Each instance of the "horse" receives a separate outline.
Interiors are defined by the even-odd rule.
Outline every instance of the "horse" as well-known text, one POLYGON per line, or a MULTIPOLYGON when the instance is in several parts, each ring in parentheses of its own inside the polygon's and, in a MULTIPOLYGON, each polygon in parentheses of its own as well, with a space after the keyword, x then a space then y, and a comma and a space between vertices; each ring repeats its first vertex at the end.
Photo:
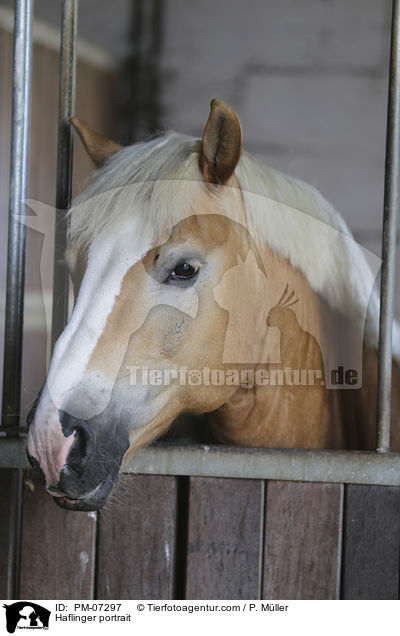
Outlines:
MULTIPOLYGON (((380 262, 356 243, 342 217, 314 187, 271 169, 242 149, 242 129, 237 114, 224 101, 214 98, 201 140, 171 131, 124 148, 96 132, 75 117, 71 120, 96 168, 69 211, 68 247, 65 256, 73 284, 75 301, 71 317, 54 348, 47 378, 28 418, 27 455, 32 466, 57 504, 71 510, 98 510, 105 504, 117 481, 121 462, 164 434, 182 413, 204 414, 215 442, 256 446, 332 449, 373 449, 375 445, 375 407, 379 301, 373 287, 380 262)), ((395 423, 399 414, 398 369, 400 338, 394 325, 394 378, 392 416, 395 423)), ((392 450, 400 449, 398 427, 392 430, 392 450)))

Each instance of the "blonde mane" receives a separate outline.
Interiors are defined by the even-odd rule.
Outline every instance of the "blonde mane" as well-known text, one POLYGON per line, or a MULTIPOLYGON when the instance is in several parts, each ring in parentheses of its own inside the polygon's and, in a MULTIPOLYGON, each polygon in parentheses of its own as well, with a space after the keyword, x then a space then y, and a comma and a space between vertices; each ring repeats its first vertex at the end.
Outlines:
MULTIPOLYGON (((305 275, 313 290, 323 298, 331 308, 344 314, 361 329, 365 328, 366 342, 371 346, 377 347, 379 301, 376 291, 371 293, 379 263, 379 259, 357 244, 342 217, 314 187, 271 169, 247 153, 243 153, 235 172, 243 195, 249 232, 259 246, 267 245, 278 254, 286 258, 305 275), (367 320, 365 324, 365 308, 368 304, 367 320)), ((196 194, 204 191, 205 186, 199 166, 200 139, 170 131, 163 136, 124 148, 91 175, 82 193, 76 198, 70 212, 69 247, 89 247, 98 236, 105 233, 110 235, 134 216, 140 215, 140 234, 146 243, 156 244, 158 239, 182 219, 182 210, 195 209, 196 194)), ((394 355, 400 359, 400 340, 397 323, 394 327, 394 355)), ((220 197, 224 194, 216 192, 210 195, 220 197)))

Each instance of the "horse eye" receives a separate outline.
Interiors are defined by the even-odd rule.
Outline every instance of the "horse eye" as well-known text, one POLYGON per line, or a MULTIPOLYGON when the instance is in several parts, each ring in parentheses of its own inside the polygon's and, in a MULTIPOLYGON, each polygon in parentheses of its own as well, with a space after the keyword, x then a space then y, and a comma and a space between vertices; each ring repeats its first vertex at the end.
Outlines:
POLYGON ((175 280, 177 279, 182 280, 186 280, 192 278, 198 272, 198 268, 194 267, 188 263, 182 263, 178 264, 170 274, 169 279, 175 280))

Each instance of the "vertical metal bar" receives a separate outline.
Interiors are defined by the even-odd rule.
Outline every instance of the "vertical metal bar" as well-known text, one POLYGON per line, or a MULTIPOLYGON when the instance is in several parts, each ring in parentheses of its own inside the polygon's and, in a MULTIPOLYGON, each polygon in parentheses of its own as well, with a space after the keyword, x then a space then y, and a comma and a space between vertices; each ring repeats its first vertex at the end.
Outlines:
MULTIPOLYGON (((31 95, 33 0, 15 0, 14 21, 14 50, 10 174, 8 246, 7 263, 4 362, 4 370, 2 404, 2 425, 18 427, 20 415, 24 298, 26 227, 20 218, 26 214, 25 201, 27 197, 29 174, 30 117, 31 95)), ((22 474, 22 470, 14 470, 10 498, 10 522, 8 532, 9 540, 7 574, 7 593, 9 598, 17 598, 19 585, 22 474)))
POLYGON ((25 261, 26 226, 19 218, 26 213, 25 202, 27 195, 29 172, 30 108, 31 98, 32 33, 33 0, 15 0, 14 33, 14 52, 11 151, 9 205, 9 217, 6 296, 3 393, 2 414, 3 426, 19 425, 21 384, 24 285, 25 261))
POLYGON ((57 168, 55 249, 53 288, 52 332, 52 348, 63 330, 68 318, 68 272, 64 258, 66 246, 67 222, 66 213, 71 204, 72 182, 73 138, 71 126, 69 120, 74 115, 76 96, 76 51, 78 8, 78 0, 62 0, 62 10, 59 106, 58 141, 57 168))
POLYGON ((393 0, 389 78, 385 176, 384 207, 382 241, 381 299, 379 342, 378 380, 377 423, 377 450, 381 452, 389 451, 390 446, 390 414, 392 366, 392 332, 395 283, 396 232, 398 207, 399 187, 400 115, 400 23, 399 0, 393 0))

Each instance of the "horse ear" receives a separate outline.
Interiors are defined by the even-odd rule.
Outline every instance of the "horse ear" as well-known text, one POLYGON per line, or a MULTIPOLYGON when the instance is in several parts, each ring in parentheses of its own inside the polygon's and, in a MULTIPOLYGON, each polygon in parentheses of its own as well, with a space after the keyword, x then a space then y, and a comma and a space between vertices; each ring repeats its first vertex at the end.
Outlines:
POLYGON ((84 122, 74 117, 70 119, 70 122, 78 133, 83 143, 88 154, 97 167, 103 166, 104 162, 117 152, 122 149, 121 145, 96 132, 92 129, 84 122))
POLYGON ((225 184, 233 173, 240 158, 242 142, 242 134, 240 122, 235 112, 224 101, 217 99, 213 99, 210 105, 210 114, 203 135, 200 157, 200 167, 205 181, 209 183, 225 184))

